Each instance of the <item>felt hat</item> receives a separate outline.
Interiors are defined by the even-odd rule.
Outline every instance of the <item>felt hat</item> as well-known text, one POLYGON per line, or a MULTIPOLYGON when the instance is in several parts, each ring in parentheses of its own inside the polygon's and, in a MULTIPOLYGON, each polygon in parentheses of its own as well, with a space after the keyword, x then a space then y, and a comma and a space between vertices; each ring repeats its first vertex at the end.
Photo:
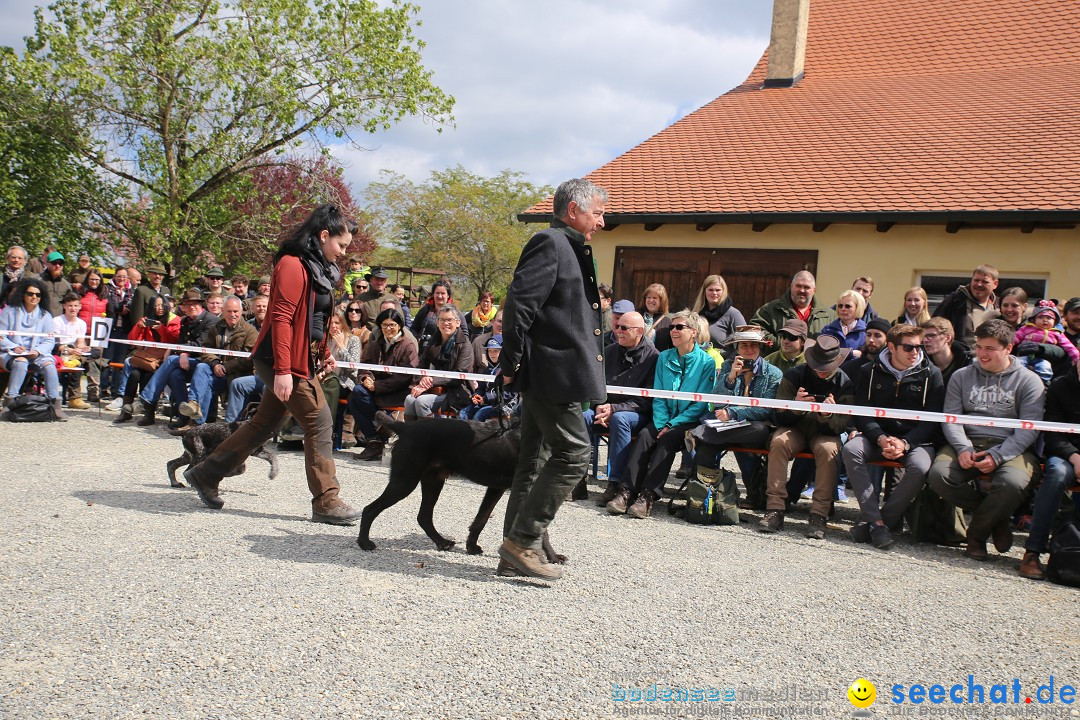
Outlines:
POLYGON ((190 288, 181 295, 180 302, 181 305, 192 302, 202 304, 204 300, 202 292, 197 288, 190 288))
POLYGON ((368 280, 375 278, 386 279, 388 278, 388 274, 385 268, 381 266, 377 266, 372 268, 370 272, 366 276, 368 280))
POLYGON ((164 268, 161 264, 152 264, 147 267, 146 270, 147 273, 154 273, 163 275, 167 274, 164 268))
POLYGON ((808 328, 805 322, 797 318, 792 318, 785 321, 780 331, 799 338, 806 339, 808 335, 808 328))
POLYGON ((820 335, 813 347, 806 350, 805 355, 806 364, 813 370, 821 372, 831 372, 840 366, 850 353, 850 349, 842 346, 838 339, 830 335, 820 335))
POLYGON ((204 276, 210 278, 210 277, 219 278, 223 278, 224 276, 223 270, 219 267, 215 267, 210 269, 206 272, 204 276))

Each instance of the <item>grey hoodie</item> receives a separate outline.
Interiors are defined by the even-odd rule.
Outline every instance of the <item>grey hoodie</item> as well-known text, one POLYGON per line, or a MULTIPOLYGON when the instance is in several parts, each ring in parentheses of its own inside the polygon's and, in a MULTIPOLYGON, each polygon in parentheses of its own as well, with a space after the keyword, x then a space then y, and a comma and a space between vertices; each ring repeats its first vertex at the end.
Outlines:
MULTIPOLYGON (((976 362, 955 372, 948 383, 943 412, 955 415, 975 415, 1026 420, 1042 420, 1046 390, 1040 378, 1022 365, 1019 359, 1011 356, 1009 366, 1000 373, 988 373, 976 362)), ((1020 455, 1034 444, 1039 431, 944 423, 942 427, 947 440, 958 453, 973 450, 973 440, 977 438, 999 440, 998 444, 988 450, 998 466, 1020 455)))

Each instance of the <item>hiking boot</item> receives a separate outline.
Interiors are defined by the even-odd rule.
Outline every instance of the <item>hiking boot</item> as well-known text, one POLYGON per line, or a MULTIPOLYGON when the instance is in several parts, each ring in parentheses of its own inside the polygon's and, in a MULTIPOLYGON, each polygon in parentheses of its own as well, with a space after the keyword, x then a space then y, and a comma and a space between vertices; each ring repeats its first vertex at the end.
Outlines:
POLYGON ((184 471, 183 476, 189 486, 193 488, 197 493, 201 501, 208 507, 212 509, 222 509, 224 502, 220 497, 218 490, 218 485, 201 482, 195 475, 191 466, 184 471))
POLYGON ((66 422, 68 419, 62 408, 62 398, 55 398, 51 401, 54 414, 55 420, 61 422, 66 422))
POLYGON ((178 409, 180 414, 191 419, 200 419, 202 415, 202 411, 199 402, 196 400, 190 400, 180 404, 178 409))
POLYGON ((1041 564, 1039 558, 1039 553, 1032 551, 1025 551, 1021 562, 1018 569, 1018 573, 1023 577, 1034 580, 1045 580, 1045 569, 1041 564))
POLYGON ((605 506, 615 498, 618 493, 620 487, 619 483, 609 481, 603 493, 596 499, 596 504, 601 507, 605 506))
POLYGON ((993 527, 991 535, 994 546, 999 553, 1003 554, 1009 551, 1013 544, 1013 536, 1009 520, 1004 520, 993 527))
POLYGON ((137 425, 143 427, 155 424, 155 409, 154 405, 148 404, 140 398, 136 398, 135 405, 136 413, 143 415, 137 422, 137 425))
POLYGON ((385 445, 380 439, 369 443, 362 453, 353 453, 352 457, 357 460, 364 461, 381 461, 385 445))
POLYGON ((884 525, 874 525, 871 529, 870 533, 871 537, 871 541, 875 548, 885 550, 892 546, 895 541, 888 527, 884 525))
POLYGON ((573 501, 588 499, 588 475, 585 475, 575 486, 572 490, 570 496, 573 501))
POLYGON ((625 514, 631 502, 631 490, 624 486, 620 485, 613 499, 606 504, 606 508, 609 513, 614 515, 625 514))
POLYGON ((312 511, 312 522, 336 525, 350 526, 355 524, 362 514, 362 510, 356 510, 343 501, 337 500, 334 505, 322 512, 312 511))
POLYGON ((652 490, 644 490, 637 498, 633 504, 625 511, 628 516, 640 519, 644 519, 649 517, 654 503, 658 496, 652 490))
POLYGON ((980 540, 968 539, 966 547, 962 554, 971 559, 979 561, 986 561, 988 557, 985 540, 980 540))
POLYGON ((827 519, 823 516, 816 513, 810 513, 807 527, 805 535, 808 539, 823 539, 825 535, 827 523, 827 519))
POLYGON ((688 452, 683 451, 680 466, 675 473, 675 479, 685 479, 691 476, 694 465, 694 457, 688 452))
POLYGON ((507 561, 500 558, 496 571, 497 576, 504 577, 527 577, 507 561))
POLYGON ((561 578, 563 573, 559 565, 545 562, 543 555, 532 549, 522 547, 508 538, 505 538, 498 551, 500 558, 524 575, 538 579, 552 581, 561 578))
POLYGON ((120 424, 128 422, 133 419, 133 416, 130 405, 123 405, 120 414, 113 422, 115 424, 120 424))
POLYGON ((91 405, 80 397, 77 396, 72 398, 68 401, 69 409, 83 410, 90 409, 91 405))
POLYGON ((767 533, 774 533, 784 528, 784 512, 777 510, 767 511, 765 516, 759 521, 756 527, 759 531, 767 533))
POLYGON ((99 392, 97 387, 88 387, 87 394, 87 402, 92 404, 96 404, 100 402, 99 392))
POLYGON ((860 543, 870 543, 872 539, 872 531, 869 523, 859 523, 849 529, 849 534, 853 541, 860 543))

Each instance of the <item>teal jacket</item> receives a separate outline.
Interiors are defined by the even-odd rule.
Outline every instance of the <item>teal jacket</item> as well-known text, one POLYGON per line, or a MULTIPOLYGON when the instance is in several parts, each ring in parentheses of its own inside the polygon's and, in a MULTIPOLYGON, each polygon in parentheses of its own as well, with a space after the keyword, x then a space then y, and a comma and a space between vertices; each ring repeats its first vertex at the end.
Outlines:
MULTIPOLYGON (((775 399, 783 374, 781 370, 763 358, 759 358, 760 367, 750 380, 749 397, 771 399, 775 399)), ((730 419, 734 420, 761 421, 769 422, 773 420, 773 412, 771 408, 715 404, 715 409, 726 408, 730 419)), ((741 375, 736 378, 734 384, 729 386, 727 381, 735 358, 725 360, 717 378, 714 394, 733 396, 742 396, 746 394, 744 380, 741 375)))
MULTIPOLYGON (((676 348, 665 350, 657 358, 653 389, 706 394, 712 391, 715 381, 716 365, 712 357, 697 345, 690 352, 680 357, 676 348)), ((682 424, 697 423, 708 408, 708 404, 704 402, 655 398, 653 402, 653 424, 657 430, 682 424)))

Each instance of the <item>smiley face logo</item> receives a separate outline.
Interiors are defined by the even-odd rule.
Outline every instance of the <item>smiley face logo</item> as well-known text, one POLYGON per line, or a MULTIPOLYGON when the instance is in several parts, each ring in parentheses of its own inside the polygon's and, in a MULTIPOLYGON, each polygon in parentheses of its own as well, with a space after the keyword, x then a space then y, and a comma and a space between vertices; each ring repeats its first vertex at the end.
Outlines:
POLYGON ((852 705, 857 708, 864 709, 869 707, 876 701, 876 688, 872 683, 864 678, 860 678, 849 686, 847 696, 852 705))

